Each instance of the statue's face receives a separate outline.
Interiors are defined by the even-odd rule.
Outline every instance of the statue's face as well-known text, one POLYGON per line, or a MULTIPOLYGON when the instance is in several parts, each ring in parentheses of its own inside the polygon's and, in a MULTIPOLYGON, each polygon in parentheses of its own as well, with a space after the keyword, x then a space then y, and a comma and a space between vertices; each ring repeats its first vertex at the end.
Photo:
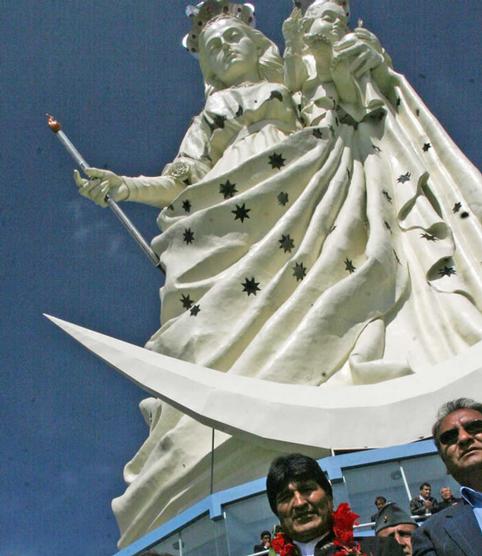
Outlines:
POLYGON ((232 19, 220 19, 209 26, 203 33, 199 42, 200 56, 204 57, 215 76, 228 86, 234 85, 253 78, 257 73, 258 54, 256 45, 248 33, 245 25, 232 19))
MULTIPOLYGON (((347 25, 345 13, 341 7, 334 3, 329 2, 319 7, 317 7, 316 16, 309 30, 309 35, 320 39, 332 44, 340 40, 347 33, 347 25)), ((310 15, 309 9, 306 15, 310 15)))

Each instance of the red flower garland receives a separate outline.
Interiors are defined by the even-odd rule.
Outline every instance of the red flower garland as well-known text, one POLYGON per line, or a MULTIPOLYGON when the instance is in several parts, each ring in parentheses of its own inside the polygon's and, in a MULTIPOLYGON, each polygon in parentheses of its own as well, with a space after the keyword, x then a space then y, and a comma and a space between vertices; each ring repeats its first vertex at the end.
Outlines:
POLYGON ((278 532, 272 540, 271 546, 279 556, 294 556, 295 546, 291 541, 284 533, 278 532))
MULTIPOLYGON (((333 521, 333 532, 335 537, 333 541, 334 545, 339 548, 334 556, 344 556, 348 555, 365 556, 361 551, 360 544, 354 540, 353 528, 359 516, 352 511, 348 503, 341 503, 332 515, 333 521)), ((288 536, 283 533, 277 533, 272 541, 271 546, 279 556, 295 556, 296 547, 288 536)))
POLYGON ((348 503, 341 503, 333 514, 333 531, 335 536, 334 545, 340 548, 335 554, 335 556, 343 556, 350 554, 361 556, 364 556, 361 550, 360 544, 354 540, 353 528, 357 521, 358 515, 352 511, 348 503))

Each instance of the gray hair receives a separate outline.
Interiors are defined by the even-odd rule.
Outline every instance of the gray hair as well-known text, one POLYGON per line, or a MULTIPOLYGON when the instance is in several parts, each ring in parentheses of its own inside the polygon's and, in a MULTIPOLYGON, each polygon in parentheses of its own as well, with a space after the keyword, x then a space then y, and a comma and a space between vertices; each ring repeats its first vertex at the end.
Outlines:
POLYGON ((437 414, 437 419, 432 428, 432 434, 439 454, 441 455, 441 445, 439 439, 439 432, 442 421, 449 415, 454 412, 461 409, 471 409, 477 411, 482 414, 482 403, 476 402, 475 400, 468 398, 458 398, 458 399, 450 401, 441 406, 437 414))

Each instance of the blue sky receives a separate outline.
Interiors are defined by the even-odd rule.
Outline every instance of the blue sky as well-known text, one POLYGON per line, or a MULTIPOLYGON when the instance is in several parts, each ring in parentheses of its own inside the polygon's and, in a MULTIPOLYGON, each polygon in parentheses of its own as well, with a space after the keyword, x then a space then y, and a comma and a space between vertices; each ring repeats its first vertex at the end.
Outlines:
MULTIPOLYGON (((0 52, 1 192, 2 367, 1 379, 2 487, 0 491, 0 555, 5 556, 104 556, 116 552, 117 529, 109 501, 123 492, 122 468, 143 441, 147 431, 136 405, 145 396, 138 388, 96 360, 41 316, 44 312, 140 345, 158 328, 160 272, 150 266, 111 214, 80 198, 71 179, 73 164, 46 126, 44 112, 52 112, 63 124, 65 131, 92 165, 109 168, 119 173, 155 175, 174 157, 189 120, 202 108, 202 87, 196 61, 181 48, 180 39, 188 30, 184 0, 4 0, 0 2, 2 47, 0 52)), ((467 156, 480 168, 482 160, 479 144, 481 113, 481 50, 482 3, 478 0, 352 0, 352 23, 362 16, 367 28, 375 32, 392 56, 396 69, 404 73, 467 156)), ((289 13, 292 0, 257 0, 258 27, 281 45, 281 22, 289 13)), ((127 203, 126 210, 148 239, 156 234, 156 210, 127 203)))

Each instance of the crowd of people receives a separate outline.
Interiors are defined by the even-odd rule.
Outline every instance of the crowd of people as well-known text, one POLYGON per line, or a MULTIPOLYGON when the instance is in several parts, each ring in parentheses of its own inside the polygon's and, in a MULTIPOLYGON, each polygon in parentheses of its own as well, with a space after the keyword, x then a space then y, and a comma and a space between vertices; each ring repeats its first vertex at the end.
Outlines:
MULTIPOLYGON (((419 494, 410 500, 409 509, 409 514, 419 523, 431 515, 441 511, 444 509, 461 501, 461 499, 454 496, 452 490, 449 486, 444 486, 440 488, 440 501, 431 496, 432 490, 431 483, 425 482, 419 486, 419 494)), ((374 503, 377 510, 371 517, 371 522, 376 522, 379 515, 382 510, 386 505, 392 503, 384 496, 380 495, 375 498, 374 503)))

